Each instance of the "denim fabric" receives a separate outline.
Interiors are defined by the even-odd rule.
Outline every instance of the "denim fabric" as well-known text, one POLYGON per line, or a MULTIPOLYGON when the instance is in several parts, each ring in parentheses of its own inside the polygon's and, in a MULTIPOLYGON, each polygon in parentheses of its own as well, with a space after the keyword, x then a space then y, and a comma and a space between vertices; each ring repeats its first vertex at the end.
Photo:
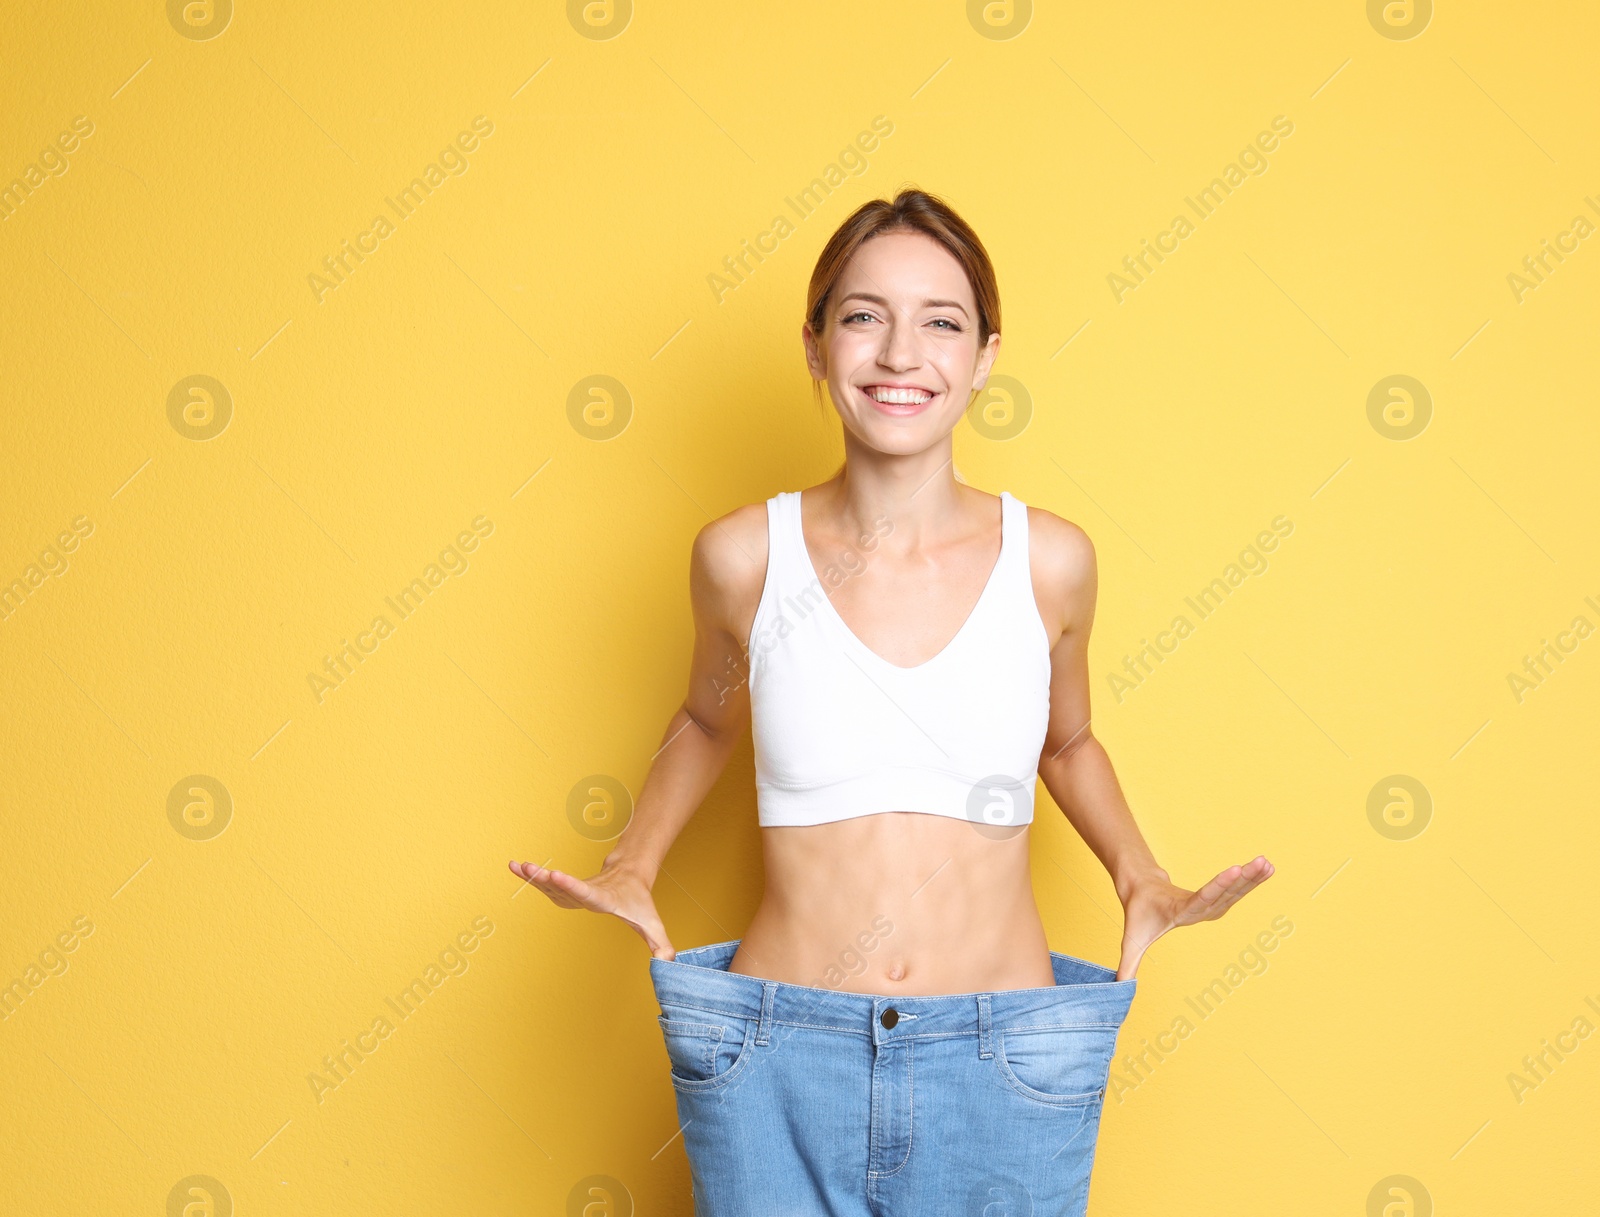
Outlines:
POLYGON ((786 984, 728 972, 738 940, 678 952, 676 960, 651 959, 650 967, 693 1184, 697 1217, 1080 1217, 1084 1214, 1111 1059, 1137 984, 1104 967, 1052 951, 1055 986, 959 995, 885 997, 786 984))

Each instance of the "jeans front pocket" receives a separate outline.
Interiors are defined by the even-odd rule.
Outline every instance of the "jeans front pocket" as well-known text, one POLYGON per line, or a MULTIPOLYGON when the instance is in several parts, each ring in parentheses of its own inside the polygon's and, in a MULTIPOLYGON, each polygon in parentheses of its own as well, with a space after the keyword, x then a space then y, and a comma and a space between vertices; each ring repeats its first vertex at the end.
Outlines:
POLYGON ((706 1090, 720 1088, 740 1072, 749 1056, 753 1035, 745 1018, 676 1005, 662 1005, 663 1012, 658 1018, 670 1062, 673 1085, 681 1090, 706 1090))
POLYGON ((997 1066, 1009 1086, 1017 1093, 1037 1102, 1060 1106, 1087 1105, 1103 1098, 1118 1031, 1116 1026, 1078 1025, 1022 1028, 1005 1031, 998 1037, 995 1055, 997 1066))

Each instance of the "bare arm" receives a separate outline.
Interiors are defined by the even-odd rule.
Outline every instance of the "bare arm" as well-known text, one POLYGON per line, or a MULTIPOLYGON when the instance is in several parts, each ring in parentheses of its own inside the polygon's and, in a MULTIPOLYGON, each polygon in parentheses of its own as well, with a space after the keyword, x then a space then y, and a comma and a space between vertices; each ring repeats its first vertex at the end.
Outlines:
POLYGON ((1050 718, 1038 769, 1049 793, 1109 873, 1120 897, 1140 878, 1161 871, 1132 814, 1116 778, 1108 753, 1092 733, 1087 649, 1097 595, 1097 569, 1092 542, 1078 527, 1051 516, 1044 527, 1029 530, 1040 535, 1035 543, 1036 598, 1049 635, 1055 640, 1051 653, 1050 718))
POLYGON ((1108 754, 1091 730, 1088 648, 1097 592, 1097 568, 1092 543, 1080 528, 1039 509, 1030 508, 1030 550, 1036 597, 1048 636, 1052 639, 1050 717, 1038 770, 1048 792, 1111 876, 1126 917, 1118 979, 1134 976, 1144 951, 1160 936, 1176 926, 1218 918, 1235 902, 1274 872, 1263 855, 1244 865, 1228 867, 1196 892, 1175 886, 1158 863, 1138 827, 1117 779, 1108 754))
POLYGON ((686 698, 669 722, 636 802, 633 817, 602 865, 602 872, 586 881, 568 873, 530 863, 511 862, 511 869, 548 895, 557 905, 617 915, 644 938, 653 956, 670 959, 675 955, 650 893, 665 856, 722 771, 749 717, 747 657, 740 637, 747 637, 766 572, 766 506, 754 503, 705 526, 696 537, 691 551, 690 592, 695 634, 686 698))
POLYGON ((749 629, 765 572, 765 506, 761 505, 760 552, 754 552, 749 530, 714 521, 698 533, 691 552, 690 592, 695 632, 687 695, 668 725, 637 802, 634 818, 605 862, 631 869, 651 885, 671 845, 718 778, 749 720, 748 668, 739 634, 749 629))

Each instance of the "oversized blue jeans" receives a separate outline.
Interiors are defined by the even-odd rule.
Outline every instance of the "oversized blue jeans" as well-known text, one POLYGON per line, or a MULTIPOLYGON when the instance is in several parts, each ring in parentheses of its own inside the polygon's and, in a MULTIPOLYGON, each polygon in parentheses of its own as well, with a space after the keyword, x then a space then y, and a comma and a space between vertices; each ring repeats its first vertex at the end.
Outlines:
POLYGON ((788 984, 727 972, 738 940, 678 952, 676 960, 651 959, 651 972, 692 1179, 697 1217, 1080 1217, 1084 1214, 1111 1059, 1137 985, 1106 968, 1052 951, 1055 986, 957 995, 886 997, 788 984))

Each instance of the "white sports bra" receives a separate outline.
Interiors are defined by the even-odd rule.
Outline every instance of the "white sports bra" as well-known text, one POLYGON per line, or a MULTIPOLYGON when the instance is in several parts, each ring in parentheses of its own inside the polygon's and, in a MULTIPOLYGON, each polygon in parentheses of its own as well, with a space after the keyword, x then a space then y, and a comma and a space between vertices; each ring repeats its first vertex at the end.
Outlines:
MULTIPOLYGON (((808 555, 801 523, 801 491, 781 493, 768 500, 769 563, 749 642, 749 675, 759 823, 763 826, 811 825, 901 809, 997 825, 1031 823, 1037 771, 1049 717, 1050 644, 1032 592, 1027 506, 1003 491, 1001 554, 978 601, 954 638, 935 657, 910 669, 889 663, 859 641, 834 608, 808 555)), ((832 586, 849 577, 829 568, 832 586)))

